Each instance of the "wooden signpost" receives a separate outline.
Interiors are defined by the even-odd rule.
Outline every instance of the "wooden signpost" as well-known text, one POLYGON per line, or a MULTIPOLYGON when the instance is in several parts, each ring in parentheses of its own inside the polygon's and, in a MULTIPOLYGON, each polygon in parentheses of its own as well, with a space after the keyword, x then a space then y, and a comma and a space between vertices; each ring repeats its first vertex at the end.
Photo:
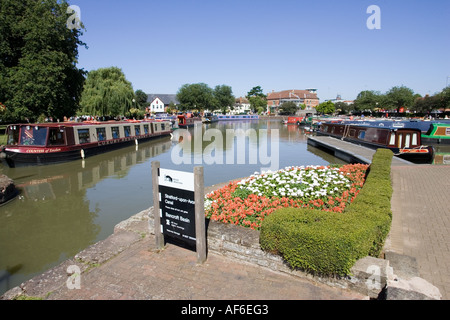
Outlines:
POLYGON ((204 205, 204 178, 203 167, 195 167, 193 173, 164 169, 160 168, 160 163, 155 160, 152 164, 153 198, 154 208, 154 221, 156 244, 159 249, 163 248, 166 241, 191 249, 197 252, 197 262, 202 263, 206 261, 206 239, 204 205))

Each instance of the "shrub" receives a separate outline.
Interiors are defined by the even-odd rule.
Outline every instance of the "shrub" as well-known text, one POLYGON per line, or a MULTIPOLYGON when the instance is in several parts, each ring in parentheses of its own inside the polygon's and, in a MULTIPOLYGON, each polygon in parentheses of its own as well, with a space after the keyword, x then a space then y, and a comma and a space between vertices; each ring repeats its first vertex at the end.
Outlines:
POLYGON ((347 275, 356 261, 368 255, 376 256, 380 254, 386 237, 389 231, 392 217, 390 202, 392 193, 390 170, 393 153, 387 149, 378 149, 374 156, 365 184, 353 202, 346 209, 343 214, 306 209, 286 208, 280 209, 274 212, 264 220, 261 227, 260 242, 262 249, 268 251, 282 255, 292 268, 299 268, 315 274, 330 275, 347 275))

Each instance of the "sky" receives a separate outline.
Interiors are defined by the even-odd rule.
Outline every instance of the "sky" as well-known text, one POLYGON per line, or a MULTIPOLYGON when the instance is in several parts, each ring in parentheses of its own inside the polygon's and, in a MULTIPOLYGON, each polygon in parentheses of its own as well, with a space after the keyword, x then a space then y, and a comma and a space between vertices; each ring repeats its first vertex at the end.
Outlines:
POLYGON ((213 88, 217 85, 230 85, 236 97, 245 96, 254 86, 260 86, 265 93, 282 90, 316 88, 321 101, 335 98, 339 94, 344 100, 354 100, 360 91, 373 90, 384 93, 395 86, 407 86, 422 95, 438 93, 450 82, 450 0, 317 0, 313 1, 293 0, 180 0, 68 0, 69 4, 78 6, 85 29, 80 38, 89 48, 79 47, 78 67, 87 71, 113 66, 121 68, 135 90, 139 89, 149 94, 175 94, 182 85, 203 82, 213 88), (379 13, 367 11, 370 5, 378 5, 379 13), (380 29, 369 29, 367 25, 379 25, 380 29))

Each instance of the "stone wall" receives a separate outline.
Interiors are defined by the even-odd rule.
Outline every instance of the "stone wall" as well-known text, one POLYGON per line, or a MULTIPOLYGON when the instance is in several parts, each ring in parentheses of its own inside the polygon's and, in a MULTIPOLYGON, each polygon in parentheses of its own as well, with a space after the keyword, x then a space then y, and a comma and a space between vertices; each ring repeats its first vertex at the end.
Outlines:
POLYGON ((10 200, 14 198, 18 193, 17 189, 15 187, 13 180, 12 180, 5 175, 0 175, 0 205, 5 203, 10 200))

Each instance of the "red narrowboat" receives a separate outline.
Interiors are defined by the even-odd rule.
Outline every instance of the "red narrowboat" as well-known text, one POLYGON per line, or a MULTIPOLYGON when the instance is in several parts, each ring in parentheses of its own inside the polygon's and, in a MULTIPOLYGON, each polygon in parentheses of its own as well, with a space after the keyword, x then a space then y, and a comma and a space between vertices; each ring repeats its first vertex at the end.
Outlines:
POLYGON ((303 117, 288 117, 288 119, 287 120, 283 120, 283 123, 286 124, 290 125, 291 124, 300 125, 301 121, 302 123, 303 117))
POLYGON ((194 117, 190 114, 187 115, 185 114, 181 115, 179 115, 177 116, 178 120, 178 127, 181 128, 187 128, 192 127, 196 125, 200 125, 203 123, 201 118, 199 117, 194 117))
POLYGON ((172 134, 172 126, 170 121, 134 121, 78 122, 46 123, 40 124, 25 124, 7 125, 7 144, 1 148, 0 157, 10 167, 51 164, 86 158, 98 154, 146 141, 155 138, 172 134))

